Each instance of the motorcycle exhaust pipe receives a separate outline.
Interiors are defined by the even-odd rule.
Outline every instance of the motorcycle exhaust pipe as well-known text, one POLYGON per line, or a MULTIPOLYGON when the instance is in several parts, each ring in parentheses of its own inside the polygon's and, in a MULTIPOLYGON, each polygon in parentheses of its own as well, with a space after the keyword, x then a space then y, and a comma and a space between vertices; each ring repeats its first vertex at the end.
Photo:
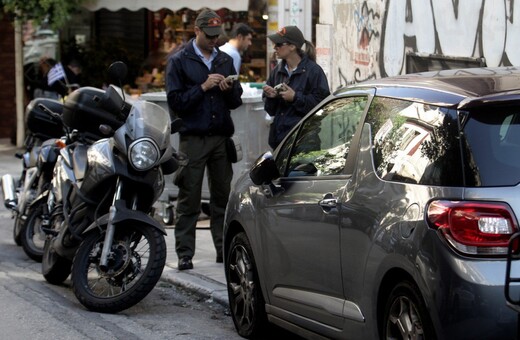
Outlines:
POLYGON ((15 210, 17 207, 17 198, 14 178, 11 175, 7 174, 2 176, 1 180, 2 184, 2 188, 4 199, 4 204, 7 209, 11 210, 15 210))

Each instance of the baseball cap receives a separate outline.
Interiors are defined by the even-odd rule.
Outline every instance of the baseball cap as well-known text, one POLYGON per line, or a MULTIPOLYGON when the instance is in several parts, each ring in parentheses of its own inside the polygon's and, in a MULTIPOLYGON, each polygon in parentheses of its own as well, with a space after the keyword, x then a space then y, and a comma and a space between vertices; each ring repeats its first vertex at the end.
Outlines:
POLYGON ((197 17, 195 22, 195 26, 196 26, 203 30, 206 34, 210 36, 214 36, 219 35, 223 33, 222 28, 222 21, 219 15, 213 11, 209 10, 203 10, 197 17))
POLYGON ((268 37, 274 44, 281 43, 287 43, 292 44, 299 48, 305 43, 305 39, 302 32, 295 26, 284 26, 279 31, 274 34, 268 35, 268 37))

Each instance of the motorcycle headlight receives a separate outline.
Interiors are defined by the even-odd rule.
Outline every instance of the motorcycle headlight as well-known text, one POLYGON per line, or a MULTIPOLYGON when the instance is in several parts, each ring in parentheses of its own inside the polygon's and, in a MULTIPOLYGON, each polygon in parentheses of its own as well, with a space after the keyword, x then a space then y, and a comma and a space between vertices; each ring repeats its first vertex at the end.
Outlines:
POLYGON ((128 153, 129 157, 129 161, 133 168, 139 171, 144 171, 149 169, 156 165, 156 164, 159 159, 159 150, 155 143, 149 139, 140 139, 133 142, 129 147, 128 153))

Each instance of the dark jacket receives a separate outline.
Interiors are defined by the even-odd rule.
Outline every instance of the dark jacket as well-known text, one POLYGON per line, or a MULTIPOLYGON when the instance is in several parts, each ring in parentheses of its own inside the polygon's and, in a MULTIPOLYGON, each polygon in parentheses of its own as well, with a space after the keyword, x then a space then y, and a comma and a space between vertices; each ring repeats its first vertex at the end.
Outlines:
POLYGON ((281 83, 285 83, 295 91, 295 97, 293 102, 287 102, 280 98, 268 98, 264 96, 265 110, 270 116, 275 116, 271 125, 269 135, 269 144, 274 150, 287 134, 299 121, 303 117, 320 102, 330 94, 329 88, 326 76, 321 67, 305 55, 294 72, 289 76, 285 68, 286 63, 284 59, 273 69, 266 84, 273 87, 281 83))
POLYGON ((239 82, 235 81, 230 91, 222 92, 217 86, 205 92, 202 89, 201 84, 205 82, 211 73, 217 73, 227 76, 235 73, 232 58, 228 55, 219 51, 212 64, 212 68, 210 71, 193 49, 193 38, 183 49, 168 58, 166 73, 166 85, 168 106, 171 114, 183 119, 183 127, 179 133, 186 135, 216 135, 231 136, 234 132, 234 127, 229 110, 239 107, 242 103, 241 96, 243 91, 239 82))

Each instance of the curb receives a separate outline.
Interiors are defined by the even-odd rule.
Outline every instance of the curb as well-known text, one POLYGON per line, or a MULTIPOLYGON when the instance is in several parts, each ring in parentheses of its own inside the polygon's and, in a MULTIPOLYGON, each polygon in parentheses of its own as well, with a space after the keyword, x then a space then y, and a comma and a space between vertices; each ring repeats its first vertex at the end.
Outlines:
POLYGON ((229 308, 228 293, 225 285, 204 276, 198 275, 195 273, 189 273, 189 271, 179 271, 166 265, 161 276, 161 280, 168 282, 176 286, 178 286, 204 298, 214 301, 227 308, 229 308))

